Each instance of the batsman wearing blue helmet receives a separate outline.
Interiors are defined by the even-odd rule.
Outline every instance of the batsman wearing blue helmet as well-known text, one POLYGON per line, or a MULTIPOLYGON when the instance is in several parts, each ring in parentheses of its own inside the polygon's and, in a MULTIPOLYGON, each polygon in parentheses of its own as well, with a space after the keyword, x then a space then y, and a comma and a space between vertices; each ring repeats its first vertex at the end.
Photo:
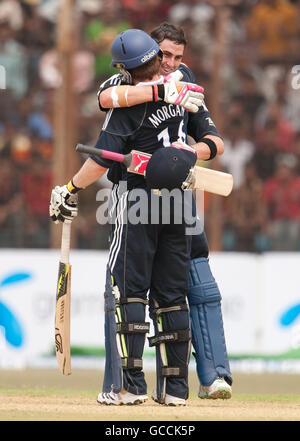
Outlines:
MULTIPOLYGON (((123 167, 116 167, 112 161, 91 155, 67 185, 53 189, 50 206, 50 214, 53 221, 71 219, 77 214, 74 196, 79 190, 94 182, 109 169, 108 177, 115 183, 112 191, 110 212, 114 214, 114 223, 111 234, 105 298, 106 317, 105 330, 107 365, 104 384, 109 390, 99 394, 98 402, 102 404, 141 404, 147 399, 147 387, 144 376, 142 358, 146 334, 149 330, 149 323, 145 323, 145 309, 149 299, 150 313, 156 334, 149 338, 150 345, 156 347, 156 365, 157 383, 152 398, 160 404, 175 406, 185 405, 188 397, 188 368, 191 341, 189 312, 186 298, 190 265, 191 237, 186 232, 185 204, 184 191, 178 188, 177 198, 170 198, 168 222, 164 220, 165 207, 161 197, 153 193, 144 176, 130 173, 123 167), (136 223, 136 216, 132 222, 131 214, 146 208, 146 217, 136 223), (140 199, 146 201, 146 205, 140 206, 140 199)), ((176 177, 181 176, 182 183, 197 160, 196 150, 186 145, 184 149, 173 148, 163 149, 167 142, 169 146, 181 139, 180 147, 185 141, 186 111, 182 105, 198 108, 203 99, 202 88, 194 84, 188 84, 178 89, 172 79, 167 84, 159 73, 161 55, 159 46, 151 37, 141 30, 133 29, 124 32, 117 36, 112 45, 113 65, 125 70, 139 88, 150 84, 154 95, 153 102, 137 105, 125 109, 121 107, 108 112, 96 145, 100 149, 106 149, 125 154, 135 149, 155 156, 159 150, 167 150, 176 177)), ((122 91, 114 89, 112 95, 116 101, 126 100, 127 85, 122 91)))
MULTIPOLYGON (((211 271, 208 258, 209 252, 205 231, 192 237, 191 262, 189 280, 188 301, 190 309, 192 340, 200 384, 199 393, 199 398, 218 398, 227 399, 231 397, 231 388, 232 380, 226 346, 223 326, 220 291, 211 271)), ((183 30, 179 27, 167 23, 163 23, 152 31, 151 35, 160 46, 162 53, 162 62, 160 68, 160 73, 170 80, 178 81, 179 79, 194 83, 195 79, 193 74, 187 66, 182 63, 183 54, 186 42, 183 30)), ((186 131, 196 142, 198 159, 209 160, 223 152, 223 142, 204 103, 197 110, 192 103, 187 100, 185 106, 187 117, 186 131)), ((98 93, 100 108, 106 112, 108 108, 125 107, 155 100, 155 96, 151 85, 140 87, 130 86, 126 88, 126 101, 116 93, 121 88, 133 83, 125 67, 120 65, 121 75, 115 75, 102 84, 98 93)), ((111 365, 107 359, 103 389, 106 393, 110 387, 111 375, 111 365)), ((169 91, 166 86, 165 91, 161 93, 164 100, 168 103, 169 91)))

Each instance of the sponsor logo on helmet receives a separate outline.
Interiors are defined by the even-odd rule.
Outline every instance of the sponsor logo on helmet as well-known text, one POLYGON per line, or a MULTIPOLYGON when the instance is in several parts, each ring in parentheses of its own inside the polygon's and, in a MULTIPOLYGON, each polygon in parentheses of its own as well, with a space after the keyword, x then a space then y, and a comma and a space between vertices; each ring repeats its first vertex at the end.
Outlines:
POLYGON ((153 50, 149 53, 144 56, 141 60, 142 63, 144 63, 151 58, 156 54, 156 50, 155 49, 153 50))

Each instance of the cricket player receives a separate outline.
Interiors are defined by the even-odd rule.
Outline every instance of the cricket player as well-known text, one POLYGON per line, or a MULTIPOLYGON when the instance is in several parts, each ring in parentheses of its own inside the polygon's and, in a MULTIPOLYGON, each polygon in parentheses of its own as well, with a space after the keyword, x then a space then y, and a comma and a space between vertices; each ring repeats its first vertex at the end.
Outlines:
MULTIPOLYGON (((221 304, 221 295, 217 284, 212 274, 208 260, 209 250, 204 230, 201 234, 192 235, 191 263, 188 299, 190 308, 192 339, 197 368, 197 372, 200 383, 198 396, 202 398, 223 399, 230 399, 232 392, 231 388, 232 380, 224 334, 221 304)), ((178 71, 183 75, 182 81, 196 83, 192 71, 182 62, 185 47, 187 43, 183 30, 179 27, 167 23, 163 23, 151 32, 151 36, 160 46, 163 58, 160 67, 160 74, 166 77, 174 76, 178 79, 178 71)), ((101 110, 111 112, 110 108, 126 107, 146 102, 152 102, 154 98, 153 86, 145 85, 138 87, 133 86, 131 78, 127 71, 121 68, 122 75, 115 75, 103 83, 98 92, 99 103, 101 110), (126 90, 126 102, 122 97, 122 91, 126 84, 131 84, 126 90)), ((224 152, 224 143, 213 122, 210 114, 204 102, 196 113, 191 103, 187 102, 186 110, 188 111, 187 132, 196 142, 193 146, 197 151, 197 157, 201 160, 209 160, 224 152)), ((166 132, 159 132, 164 140, 164 146, 170 145, 166 132)), ((109 385, 108 365, 106 371, 108 382, 104 381, 103 391, 107 392, 109 385)), ((170 92, 166 86, 164 100, 168 103, 170 92)), ((186 141, 186 134, 181 130, 182 141, 186 141)))
MULTIPOLYGON (((155 335, 149 339, 150 344, 156 347, 156 389, 152 398, 160 404, 176 406, 185 405, 188 394, 188 368, 191 341, 189 313, 186 297, 189 281, 191 238, 186 232, 186 220, 183 214, 180 220, 174 218, 174 211, 183 213, 184 197, 170 200, 170 222, 163 222, 162 200, 159 195, 154 195, 143 176, 128 173, 124 167, 116 169, 111 161, 91 155, 67 185, 53 188, 50 204, 50 215, 53 221, 71 221, 77 214, 78 208, 74 194, 99 179, 109 168, 109 178, 116 184, 113 190, 111 212, 116 214, 110 244, 105 300, 107 317, 106 342, 107 357, 110 361, 110 391, 98 394, 98 402, 102 404, 140 404, 147 400, 147 387, 143 371, 142 358, 146 334, 149 330, 149 323, 145 323, 145 310, 149 291, 150 316, 153 320, 155 335), (131 214, 140 209, 139 200, 145 194, 147 212, 145 222, 131 222, 131 214), (154 211, 157 215, 153 223, 152 218, 154 211)), ((113 58, 112 65, 124 68, 130 75, 133 84, 142 87, 147 84, 153 88, 155 97, 152 102, 125 108, 120 107, 108 112, 96 146, 100 149, 106 149, 125 154, 133 149, 152 154, 155 161, 155 153, 164 147, 167 136, 170 147, 166 150, 166 161, 171 161, 174 166, 172 179, 183 172, 185 176, 197 160, 197 151, 185 144, 180 137, 186 130, 186 110, 175 102, 183 102, 197 110, 202 100, 202 88, 196 85, 187 85, 181 94, 171 79, 166 87, 166 79, 159 73, 161 62, 160 46, 147 34, 141 30, 133 29, 121 33, 114 41, 111 49, 113 58), (177 149, 174 157, 172 145, 180 140, 185 149, 177 149), (172 97, 165 102, 165 94, 169 87, 173 89, 172 97)), ((118 100, 126 100, 126 85, 124 90, 115 91, 118 100)), ((180 196, 185 192, 179 190, 180 196)))

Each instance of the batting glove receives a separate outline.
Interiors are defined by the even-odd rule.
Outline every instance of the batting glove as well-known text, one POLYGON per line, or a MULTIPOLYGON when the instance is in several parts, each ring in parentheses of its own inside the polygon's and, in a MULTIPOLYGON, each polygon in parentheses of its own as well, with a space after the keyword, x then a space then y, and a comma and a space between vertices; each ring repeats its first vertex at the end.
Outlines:
POLYGON ((178 70, 164 77, 164 96, 163 100, 168 103, 182 106, 187 110, 196 113, 203 104, 204 98, 204 90, 202 87, 192 83, 180 82, 180 80, 184 75, 178 70))
POLYGON ((77 216, 78 212, 78 195, 71 193, 68 189, 67 185, 62 186, 57 186, 52 190, 50 203, 49 210, 50 218, 57 224, 61 222, 71 223, 73 219, 77 216))

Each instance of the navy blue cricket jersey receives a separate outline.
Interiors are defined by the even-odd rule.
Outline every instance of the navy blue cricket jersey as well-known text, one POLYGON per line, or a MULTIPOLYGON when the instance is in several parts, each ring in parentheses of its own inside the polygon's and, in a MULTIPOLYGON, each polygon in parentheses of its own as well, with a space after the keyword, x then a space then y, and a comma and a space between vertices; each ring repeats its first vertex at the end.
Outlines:
MULTIPOLYGON (((216 136, 221 137, 216 128, 216 127, 206 106, 205 103, 199 109, 197 113, 189 112, 188 111, 187 134, 194 138, 195 141, 198 142, 206 135, 212 135, 216 136)), ((196 83, 194 75, 190 69, 184 64, 180 64, 179 70, 183 73, 183 77, 181 81, 196 83)))
MULTIPOLYGON (((207 135, 212 135, 216 136, 221 137, 216 128, 209 111, 204 102, 204 105, 200 107, 198 113, 187 112, 188 119, 186 128, 187 134, 193 138, 197 143, 202 138, 207 135)), ((98 97, 104 89, 118 85, 127 85, 121 74, 116 74, 111 77, 103 83, 101 85, 98 92, 98 97)), ((179 69, 182 73, 183 77, 181 81, 196 83, 194 75, 190 69, 184 64, 180 64, 179 69)), ((110 110, 108 109, 104 108, 99 105, 100 109, 106 112, 110 110)))
MULTIPOLYGON (((111 109, 99 108, 107 113, 103 127, 95 147, 127 154, 133 149, 152 154, 158 148, 165 147, 178 140, 186 142, 188 133, 197 142, 207 134, 220 136, 211 118, 209 111, 204 104, 197 113, 185 111, 182 107, 168 104, 163 101, 145 103, 131 107, 111 109)), ((91 156, 93 160, 105 167, 111 167, 107 177, 113 182, 118 183, 120 179, 128 181, 128 188, 145 185, 144 177, 127 173, 125 167, 110 161, 91 156)), ((98 96, 105 89, 115 86, 128 84, 121 74, 116 74, 100 85, 98 96)), ((195 83, 195 79, 191 70, 186 65, 180 64, 180 70, 183 74, 182 81, 195 83)))
MULTIPOLYGON (((177 105, 168 104, 163 101, 157 102, 149 102, 127 108, 122 108, 112 109, 108 112, 101 132, 96 144, 96 148, 109 150, 120 153, 126 154, 133 150, 138 150, 146 153, 153 154, 157 149, 168 146, 179 139, 183 142, 186 142, 186 125, 187 121, 186 112, 183 108, 177 105)), ((114 164, 113 161, 108 160, 91 155, 92 159, 102 166, 110 168, 114 165, 110 172, 109 179, 116 183, 121 179, 127 181, 129 189, 136 187, 145 186, 145 180, 143 176, 126 172, 125 167, 120 168, 118 164, 114 164), (122 173, 115 178, 114 175, 116 167, 119 174, 122 169, 122 173)))

